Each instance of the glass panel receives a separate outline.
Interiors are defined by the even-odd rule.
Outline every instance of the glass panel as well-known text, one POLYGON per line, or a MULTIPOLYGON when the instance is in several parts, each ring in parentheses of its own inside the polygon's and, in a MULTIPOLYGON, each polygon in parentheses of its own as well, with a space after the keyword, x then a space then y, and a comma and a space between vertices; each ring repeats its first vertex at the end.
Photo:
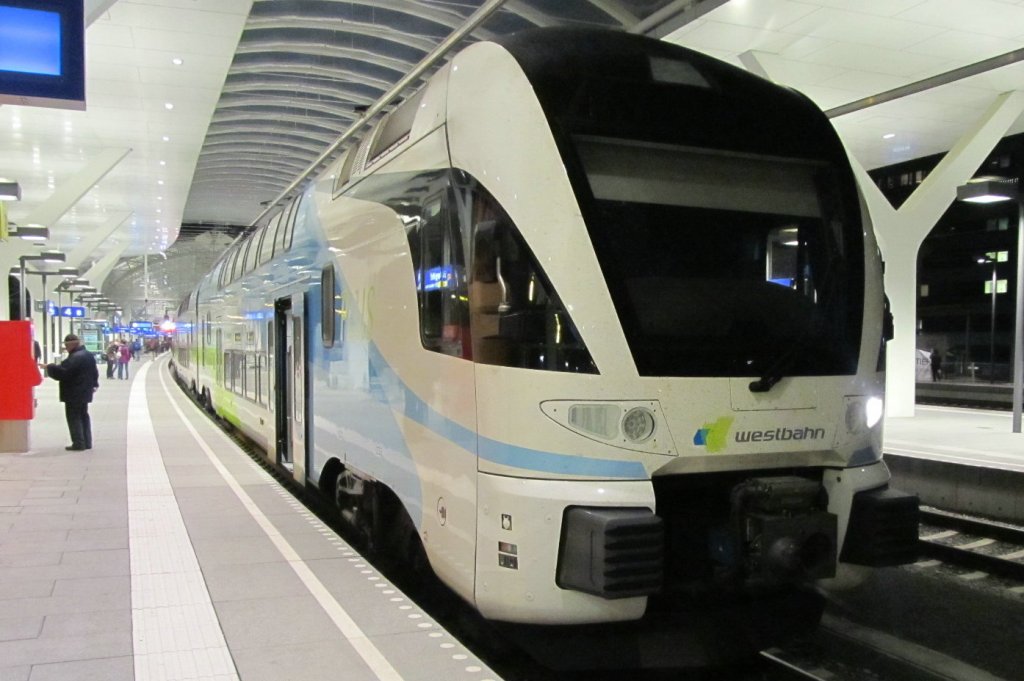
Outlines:
POLYGON ((248 399, 255 400, 257 395, 257 353, 247 352, 244 355, 245 371, 244 394, 248 399))
POLYGON ((321 285, 321 336, 324 347, 333 347, 335 336, 335 281, 333 265, 329 265, 322 270, 321 285))
POLYGON ((410 240, 418 240, 419 261, 415 272, 420 308, 422 342, 427 349, 459 357, 469 356, 469 322, 466 307, 466 285, 465 264, 461 240, 454 231, 446 207, 445 194, 439 194, 424 202, 416 227, 408 233, 410 240))
POLYGON ((456 190, 456 200, 463 229, 472 235, 472 266, 469 296, 474 360, 481 363, 554 371, 597 373, 597 368, 563 305, 528 246, 506 213, 489 193, 466 174, 460 172, 456 190))
POLYGON ((851 373, 856 369, 858 337, 846 327, 850 305, 844 292, 850 282, 840 259, 844 246, 834 174, 822 163, 582 136, 574 139, 593 197, 588 228, 640 375, 759 375, 788 353, 786 375, 818 375, 851 373))
POLYGON ((346 196, 385 204, 394 211, 406 228, 420 314, 421 338, 424 347, 430 350, 468 359, 472 358, 467 308, 465 252, 465 237, 450 216, 450 173, 446 170, 417 173, 393 173, 379 172, 365 178, 345 192, 346 196))
POLYGON ((271 259, 273 252, 273 247, 276 231, 281 219, 281 213, 273 217, 266 227, 265 232, 262 238, 259 259, 259 264, 261 265, 267 262, 271 259))
POLYGON ((285 250, 290 250, 297 225, 300 229, 305 220, 305 213, 302 208, 303 195, 300 195, 297 199, 291 210, 286 235, 285 246, 285 250))

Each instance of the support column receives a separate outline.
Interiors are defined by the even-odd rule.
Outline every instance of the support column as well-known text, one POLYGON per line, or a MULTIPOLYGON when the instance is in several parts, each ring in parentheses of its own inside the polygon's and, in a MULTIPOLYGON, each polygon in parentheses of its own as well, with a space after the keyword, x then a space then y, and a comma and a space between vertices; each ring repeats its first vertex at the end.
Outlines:
MULTIPOLYGON (((920 246, 956 197, 956 187, 970 179, 1024 110, 1024 91, 1011 91, 999 95, 985 113, 962 136, 936 167, 897 211, 883 195, 858 160, 848 154, 872 220, 876 236, 885 264, 884 285, 894 319, 894 338, 887 343, 886 416, 913 416, 916 390, 917 284, 917 259, 920 246)), ((749 51, 740 55, 740 61, 749 71, 770 80, 774 54, 749 51)))
POLYGON ((914 416, 916 379, 917 297, 917 259, 920 245, 955 199, 957 186, 969 180, 1024 110, 1024 92, 1014 91, 1001 94, 974 125, 963 134, 957 143, 898 210, 893 208, 857 160, 850 158, 862 192, 868 204, 880 248, 886 263, 884 283, 894 317, 895 334, 887 347, 886 416, 914 416))

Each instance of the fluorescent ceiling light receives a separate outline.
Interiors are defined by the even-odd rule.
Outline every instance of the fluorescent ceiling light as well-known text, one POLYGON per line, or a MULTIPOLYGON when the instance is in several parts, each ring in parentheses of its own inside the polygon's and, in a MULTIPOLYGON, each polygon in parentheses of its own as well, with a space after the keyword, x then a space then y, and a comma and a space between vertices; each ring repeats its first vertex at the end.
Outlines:
POLYGON ((4 179, 0 179, 0 200, 19 201, 21 198, 21 189, 19 183, 14 181, 4 179))
POLYGON ((44 241, 49 238, 49 228, 38 225, 19 225, 12 231, 12 235, 25 240, 44 241))
POLYGON ((1007 180, 995 180, 987 179, 985 180, 972 181, 957 187, 957 199, 962 201, 976 203, 992 203, 1016 199, 1018 195, 1018 190, 1015 184, 1007 180))

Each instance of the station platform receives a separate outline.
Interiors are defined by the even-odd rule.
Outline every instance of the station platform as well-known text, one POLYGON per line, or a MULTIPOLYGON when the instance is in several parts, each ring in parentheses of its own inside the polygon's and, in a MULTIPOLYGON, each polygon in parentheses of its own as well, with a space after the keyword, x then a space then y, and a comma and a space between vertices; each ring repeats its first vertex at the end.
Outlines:
POLYGON ((964 513, 1017 524, 1024 523, 1024 433, 1012 433, 1012 412, 983 409, 916 405, 914 417, 887 417, 884 424, 884 458, 892 473, 894 486, 918 494, 923 504, 948 511, 964 513))
POLYGON ((317 518, 211 423, 173 384, 165 357, 132 363, 130 380, 105 379, 101 366, 101 387, 91 408, 94 449, 82 452, 65 451, 69 441, 56 383, 48 378, 36 391, 38 405, 28 453, 0 454, 0 681, 298 680, 380 680, 497 679, 495 674, 317 518))

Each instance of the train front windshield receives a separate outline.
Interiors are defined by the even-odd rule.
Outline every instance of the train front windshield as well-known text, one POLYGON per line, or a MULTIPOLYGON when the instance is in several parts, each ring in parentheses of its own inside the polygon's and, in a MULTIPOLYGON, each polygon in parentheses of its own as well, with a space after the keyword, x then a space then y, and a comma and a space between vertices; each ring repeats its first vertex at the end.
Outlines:
POLYGON ((562 40, 524 30, 503 42, 523 68, 550 123, 637 369, 646 376, 850 375, 856 372, 863 317, 864 275, 864 231, 854 179, 845 151, 825 115, 804 97, 686 48, 625 34, 593 36, 566 28, 562 40))
POLYGON ((576 136, 573 140, 593 198, 587 225, 640 375, 699 376, 752 376, 776 369, 788 375, 826 375, 851 373, 856 370, 857 338, 850 339, 846 326, 848 302, 845 291, 851 282, 842 261, 843 229, 834 174, 827 165, 813 161, 590 136, 576 136))

